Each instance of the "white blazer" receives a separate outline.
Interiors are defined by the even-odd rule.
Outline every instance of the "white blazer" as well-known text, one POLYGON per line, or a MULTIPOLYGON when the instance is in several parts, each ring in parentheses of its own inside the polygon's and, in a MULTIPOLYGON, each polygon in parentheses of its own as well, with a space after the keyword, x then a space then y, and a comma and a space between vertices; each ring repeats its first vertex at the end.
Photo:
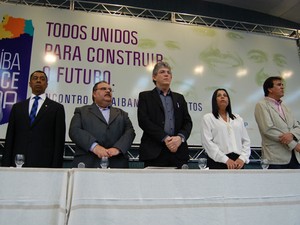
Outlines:
MULTIPOLYGON (((295 147, 299 141, 300 137, 300 126, 294 118, 290 110, 283 104, 281 104, 285 117, 283 119, 271 103, 265 98, 257 103, 255 109, 255 118, 258 125, 262 140, 262 156, 267 159, 268 159, 271 164, 288 164, 290 161, 292 152, 295 147), (289 132, 293 134, 297 140, 294 140, 287 145, 285 144, 281 144, 279 140, 279 135, 289 132)), ((300 163, 300 154, 295 151, 296 158, 300 163)))
POLYGON ((229 158, 225 155, 233 152, 240 155, 240 159, 247 163, 249 162, 250 152, 251 154, 250 145, 250 140, 242 118, 238 115, 235 114, 236 118, 234 120, 230 119, 227 123, 220 118, 216 119, 212 113, 204 114, 202 126, 202 144, 209 157, 216 162, 226 163, 229 158))

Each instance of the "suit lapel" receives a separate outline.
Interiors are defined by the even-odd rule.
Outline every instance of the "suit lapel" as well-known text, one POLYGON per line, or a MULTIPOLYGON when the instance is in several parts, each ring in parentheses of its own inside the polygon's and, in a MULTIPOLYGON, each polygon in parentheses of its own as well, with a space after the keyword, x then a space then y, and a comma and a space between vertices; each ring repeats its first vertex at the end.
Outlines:
POLYGON ((118 115, 120 114, 119 110, 113 107, 110 108, 110 109, 109 124, 113 122, 118 115))
POLYGON ((52 102, 47 96, 46 98, 40 109, 37 114, 36 117, 33 122, 32 125, 36 124, 43 116, 44 114, 45 116, 46 111, 51 107, 52 103, 52 102))
MULTIPOLYGON (((286 119, 288 118, 284 118, 283 118, 273 104, 267 100, 266 101, 270 108, 271 107, 273 109, 284 122, 287 123, 286 119)), ((284 105, 282 105, 282 109, 285 116, 286 117, 287 117, 287 114, 286 109, 284 105)))
POLYGON ((172 101, 173 103, 174 112, 175 116, 177 114, 175 112, 180 108, 180 104, 178 100, 177 95, 173 94, 173 92, 171 92, 172 101))
MULTIPOLYGON (((28 124, 30 127, 30 117, 29 108, 30 98, 28 98, 25 103, 24 105, 25 106, 21 108, 25 109, 24 114, 26 114, 28 117, 28 124)), ((26 118, 25 116, 24 118, 26 118)))
MULTIPOLYGON (((284 104, 280 105, 282 106, 282 108, 285 118, 282 119, 288 124, 292 121, 290 121, 290 116, 288 115, 290 115, 288 110, 284 104)), ((292 122, 293 124, 293 121, 292 122)))
POLYGON ((159 105, 160 109, 164 112, 164 109, 159 95, 156 88, 154 88, 151 93, 155 103, 159 105))
POLYGON ((93 114, 103 122, 107 124, 107 123, 103 115, 98 107, 94 102, 90 107, 90 110, 92 114, 93 114))

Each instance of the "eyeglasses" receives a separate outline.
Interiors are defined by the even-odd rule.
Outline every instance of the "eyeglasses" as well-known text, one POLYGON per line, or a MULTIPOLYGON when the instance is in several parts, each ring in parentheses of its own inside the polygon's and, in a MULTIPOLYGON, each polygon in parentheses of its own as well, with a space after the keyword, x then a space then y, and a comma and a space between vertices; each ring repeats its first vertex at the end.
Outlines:
POLYGON ((112 88, 102 87, 100 88, 96 88, 95 91, 98 90, 105 91, 109 90, 107 91, 111 92, 113 91, 112 88))

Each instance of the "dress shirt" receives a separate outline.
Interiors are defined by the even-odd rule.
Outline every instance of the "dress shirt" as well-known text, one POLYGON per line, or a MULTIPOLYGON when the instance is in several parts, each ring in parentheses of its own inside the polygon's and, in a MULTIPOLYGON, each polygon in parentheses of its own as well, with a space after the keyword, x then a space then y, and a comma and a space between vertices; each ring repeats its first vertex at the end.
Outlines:
MULTIPOLYGON (((105 119, 107 123, 109 123, 110 111, 110 106, 109 106, 105 108, 101 108, 101 107, 97 105, 97 106, 105 119)), ((91 145, 90 150, 90 151, 94 151, 93 150, 96 146, 98 143, 95 142, 91 145)))
POLYGON ((98 107, 101 112, 107 123, 109 123, 110 111, 110 107, 102 108, 98 106, 98 107))
POLYGON ((277 100, 274 99, 269 97, 265 97, 267 101, 269 101, 280 115, 284 120, 285 118, 284 111, 283 111, 281 103, 282 103, 282 100, 277 101, 277 100))
MULTIPOLYGON (((46 94, 44 93, 40 95, 37 96, 41 97, 38 99, 38 106, 36 114, 37 115, 46 98, 46 94)), ((29 103, 29 116, 31 111, 34 101, 36 100, 33 98, 37 95, 32 94, 31 95, 29 103)))
POLYGON ((164 130, 168 135, 173 136, 174 134, 175 124, 175 120, 173 103, 172 98, 170 94, 170 89, 165 97, 162 91, 157 88, 160 98, 161 99, 165 114, 165 119, 164 130))
POLYGON ((202 133, 202 144, 205 150, 210 158, 217 162, 226 163, 228 159, 227 154, 233 152, 240 155, 240 159, 247 163, 249 162, 250 152, 250 140, 242 118, 238 115, 235 114, 236 118, 233 120, 229 118, 229 115, 227 115, 228 120, 226 123, 220 116, 217 120, 211 112, 203 116, 202 133))

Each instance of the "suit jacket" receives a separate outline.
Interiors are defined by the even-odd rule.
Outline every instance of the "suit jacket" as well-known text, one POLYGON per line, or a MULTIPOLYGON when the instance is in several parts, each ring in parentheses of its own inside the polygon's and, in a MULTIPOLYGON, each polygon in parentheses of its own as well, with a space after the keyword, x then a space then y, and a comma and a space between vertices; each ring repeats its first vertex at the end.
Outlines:
MULTIPOLYGON (((269 160, 271 164, 288 164, 290 161, 292 152, 300 138, 300 126, 294 118, 290 110, 282 103, 282 108, 284 112, 285 118, 282 118, 270 102, 265 98, 256 104, 255 111, 255 118, 258 125, 262 140, 262 151, 263 157, 269 160), (291 132, 295 136, 295 140, 294 140, 287 145, 280 143, 279 138, 280 134, 291 132)), ((295 151, 296 158, 300 163, 300 157, 299 153, 295 151)))
POLYGON ((109 167, 114 168, 124 168, 128 167, 128 157, 127 152, 130 148, 135 136, 135 132, 127 113, 119 108, 111 107, 110 110, 110 116, 108 124, 97 106, 94 102, 92 105, 80 107, 75 109, 74 115, 71 121, 69 132, 69 136, 76 145, 74 164, 72 165, 77 166, 79 162, 85 162, 86 167, 95 168, 100 167, 100 159, 94 153, 90 151, 90 148, 95 142, 106 148, 114 147, 119 149, 121 152, 119 155, 109 158, 109 167))
POLYGON ((63 158, 65 139, 65 113, 63 105, 60 104, 48 98, 46 98, 37 115, 32 125, 30 125, 29 110, 29 103, 30 99, 14 104, 11 111, 6 135, 5 146, 2 163, 3 166, 15 166, 14 158, 16 154, 25 154, 25 164, 22 166, 29 167, 38 167, 61 168, 63 164, 63 158))
MULTIPOLYGON (((168 134, 164 130, 165 117, 164 110, 161 100, 156 88, 151 91, 147 91, 139 93, 138 112, 138 121, 139 125, 143 131, 140 147, 140 160, 149 160, 154 159, 159 156, 160 152, 165 146, 164 142, 162 142, 163 138, 168 134)), ((192 121, 187 108, 187 104, 185 100, 183 95, 174 92, 170 92, 172 98, 174 110, 175 120, 175 136, 179 133, 183 134, 186 140, 189 138, 192 128, 192 121)), ((189 159, 188 148, 187 142, 185 141, 180 146, 175 154, 178 159, 187 161, 189 159)))

